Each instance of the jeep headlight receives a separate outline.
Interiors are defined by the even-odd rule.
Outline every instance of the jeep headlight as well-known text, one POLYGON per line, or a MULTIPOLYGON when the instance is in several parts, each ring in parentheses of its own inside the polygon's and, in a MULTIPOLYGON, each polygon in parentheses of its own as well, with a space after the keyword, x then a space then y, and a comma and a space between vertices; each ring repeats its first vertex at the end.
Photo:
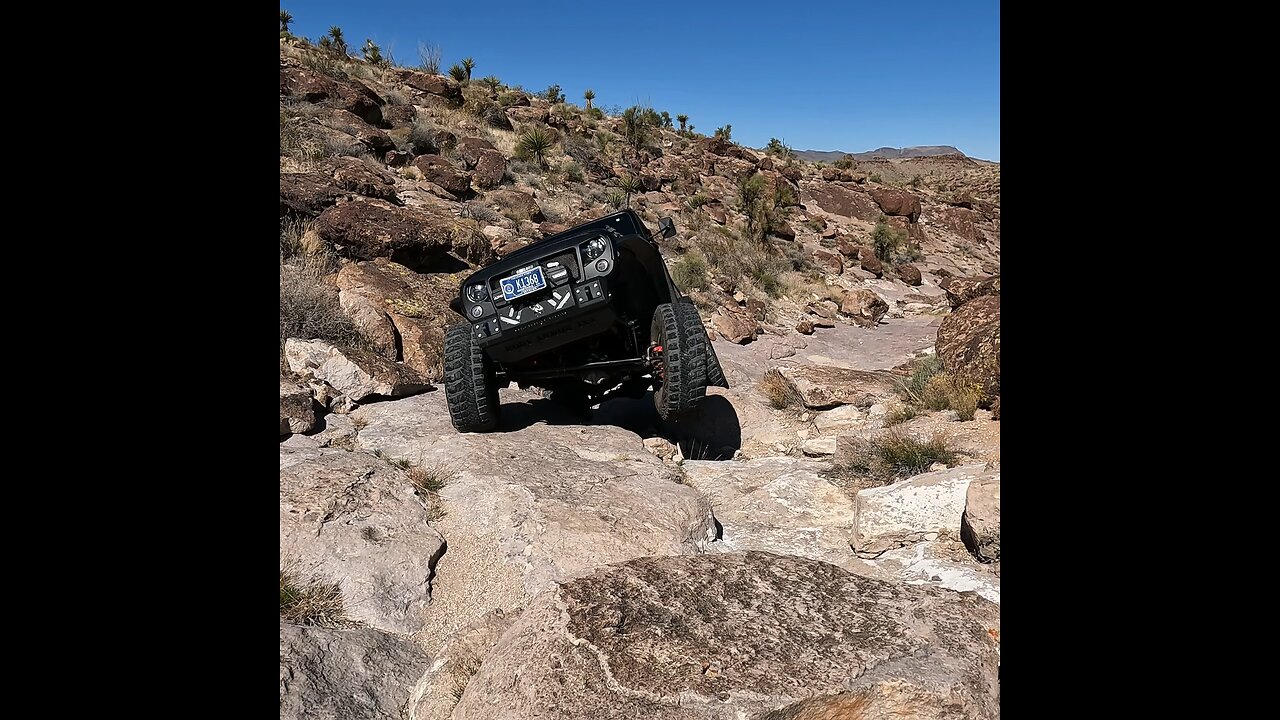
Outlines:
POLYGON ((476 304, 483 302, 488 299, 488 294, 487 290, 483 284, 475 284, 467 287, 465 293, 466 297, 471 303, 476 304))
POLYGON ((585 261, 588 263, 603 255, 607 248, 607 242, 604 237, 597 237, 583 244, 582 249, 585 261))

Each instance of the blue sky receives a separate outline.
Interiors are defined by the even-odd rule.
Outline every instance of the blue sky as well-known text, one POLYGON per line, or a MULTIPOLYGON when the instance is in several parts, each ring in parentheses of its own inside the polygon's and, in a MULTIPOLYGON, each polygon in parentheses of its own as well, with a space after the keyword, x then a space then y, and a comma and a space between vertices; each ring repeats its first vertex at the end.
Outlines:
POLYGON ((419 40, 438 44, 443 52, 442 69, 468 55, 476 60, 475 76, 497 75, 503 82, 537 91, 558 83, 570 101, 582 104, 583 89, 594 89, 599 107, 647 104, 672 114, 687 113, 699 132, 708 133, 729 122, 735 142, 761 148, 774 136, 797 149, 864 151, 883 146, 952 145, 977 158, 1000 160, 999 1, 983 0, 876 2, 683 0, 679 2, 635 3, 546 0, 427 1, 423 0, 286 0, 280 6, 293 14, 292 32, 313 39, 339 24, 353 49, 371 37, 401 65, 417 65, 419 40))

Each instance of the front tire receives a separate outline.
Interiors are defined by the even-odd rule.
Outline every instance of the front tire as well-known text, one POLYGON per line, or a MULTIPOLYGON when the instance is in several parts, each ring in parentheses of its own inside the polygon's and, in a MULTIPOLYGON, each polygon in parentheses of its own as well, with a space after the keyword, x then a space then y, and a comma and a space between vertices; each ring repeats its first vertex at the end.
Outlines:
POLYGON ((707 336, 695 307, 690 303, 677 302, 657 305, 651 325, 651 340, 663 347, 663 378, 656 385, 654 393, 655 406, 661 418, 670 421, 676 420, 691 409, 705 396, 707 360, 707 336))
POLYGON ((500 416, 500 407, 497 384, 494 374, 493 365, 482 349, 475 344, 470 324, 462 324, 448 328, 445 338, 444 359, 445 394, 453 426, 460 432, 486 432, 497 428, 500 416))

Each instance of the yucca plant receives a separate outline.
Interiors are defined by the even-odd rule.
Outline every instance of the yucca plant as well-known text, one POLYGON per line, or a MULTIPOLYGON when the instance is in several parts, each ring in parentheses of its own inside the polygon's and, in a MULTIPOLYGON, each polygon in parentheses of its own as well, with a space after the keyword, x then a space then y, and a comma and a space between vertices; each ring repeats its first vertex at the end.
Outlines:
POLYGON ((289 32, 289 26, 293 19, 293 16, 286 10, 281 9, 280 12, 280 32, 289 32))
POLYGON ((589 110, 593 108, 592 103, 596 95, 592 89, 586 89, 583 96, 585 100, 586 104, 586 109, 589 110))
POLYGON ((676 119, 680 124, 680 132, 686 132, 687 128, 687 124, 689 117, 687 114, 677 114, 676 119))
POLYGON ((470 57, 466 57, 460 62, 465 72, 465 76, 468 81, 471 77, 473 68, 475 67, 475 61, 470 57))
POLYGON ((515 149, 516 158, 526 161, 536 159, 544 169, 547 165, 547 156, 555 143, 555 137, 549 130, 541 127, 535 126, 520 134, 515 149))
POLYGON ((452 78, 460 83, 465 82, 468 78, 466 69, 459 64, 454 63, 449 69, 449 73, 452 78))
POLYGON ((348 56, 348 47, 345 41, 342 29, 338 26, 334 25, 328 30, 329 48, 333 53, 343 57, 348 56))

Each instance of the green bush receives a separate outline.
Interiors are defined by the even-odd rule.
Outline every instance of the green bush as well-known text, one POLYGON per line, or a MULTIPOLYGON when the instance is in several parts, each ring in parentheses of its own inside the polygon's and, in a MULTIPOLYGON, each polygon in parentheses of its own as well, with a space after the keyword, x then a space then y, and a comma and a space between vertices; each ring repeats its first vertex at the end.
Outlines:
POLYGON ((558 84, 553 84, 544 91, 543 96, 550 104, 565 103, 565 96, 558 84))
POLYGON ((710 284, 707 275, 708 266, 704 257, 695 251, 686 252, 671 268, 672 276, 679 288, 685 291, 695 288, 705 291, 710 290, 710 284))
POLYGON ((882 218, 874 228, 871 234, 871 239, 873 250, 877 258, 884 262, 890 262, 893 252, 906 240, 906 233, 891 227, 882 218))

